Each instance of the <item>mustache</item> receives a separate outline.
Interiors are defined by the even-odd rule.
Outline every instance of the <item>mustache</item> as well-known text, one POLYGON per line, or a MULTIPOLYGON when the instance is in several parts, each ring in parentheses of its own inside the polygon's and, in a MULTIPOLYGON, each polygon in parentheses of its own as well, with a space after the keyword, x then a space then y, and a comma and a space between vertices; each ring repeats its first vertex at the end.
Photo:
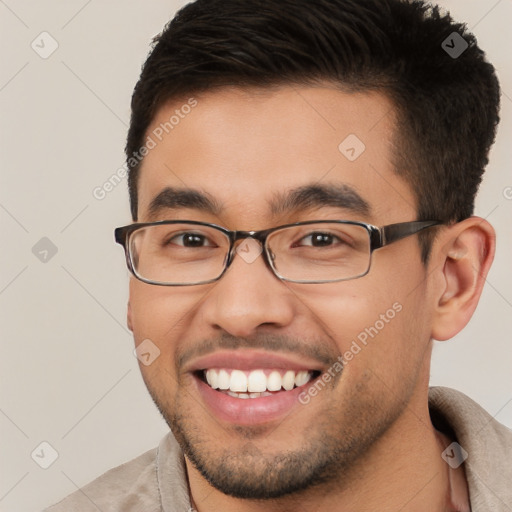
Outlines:
POLYGON ((317 360, 323 365, 329 365, 341 355, 337 350, 333 350, 325 340, 317 339, 298 339, 287 336, 264 333, 249 337, 242 338, 230 335, 229 333, 224 333, 217 337, 212 339, 203 340, 192 346, 185 346, 177 351, 176 362, 177 370, 181 369, 185 365, 193 359, 213 353, 222 350, 255 349, 284 354, 291 353, 295 355, 301 355, 308 358, 317 360))

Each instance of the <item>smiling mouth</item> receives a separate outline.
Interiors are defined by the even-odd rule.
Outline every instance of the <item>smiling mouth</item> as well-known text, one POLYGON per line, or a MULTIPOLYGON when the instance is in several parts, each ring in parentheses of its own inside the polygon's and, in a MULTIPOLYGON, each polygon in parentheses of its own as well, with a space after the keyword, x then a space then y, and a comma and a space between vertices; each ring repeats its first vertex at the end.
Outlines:
POLYGON ((237 369, 221 368, 210 368, 197 371, 196 375, 211 388, 217 391, 228 395, 234 398, 245 399, 251 399, 272 396, 276 394, 286 392, 305 385, 319 376, 321 372, 316 370, 300 370, 300 371, 276 369, 257 369, 249 371, 245 371, 237 369))

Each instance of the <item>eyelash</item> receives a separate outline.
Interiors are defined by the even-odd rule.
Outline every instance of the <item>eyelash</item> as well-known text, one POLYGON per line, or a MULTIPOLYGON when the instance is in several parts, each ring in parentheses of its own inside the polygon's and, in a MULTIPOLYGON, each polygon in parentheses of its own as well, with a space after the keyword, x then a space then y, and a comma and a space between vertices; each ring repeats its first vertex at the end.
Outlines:
MULTIPOLYGON (((331 237, 333 242, 336 241, 340 244, 347 244, 347 242, 343 240, 339 237, 332 233, 318 231, 314 231, 306 234, 299 238, 298 242, 294 242, 292 247, 296 247, 300 245, 298 244, 305 239, 314 237, 315 235, 319 235, 331 237)), ((175 244, 185 247, 184 237, 189 236, 195 236, 200 237, 204 240, 209 240, 207 236, 203 234, 191 232, 185 232, 183 233, 175 234, 165 242, 164 246, 173 242, 173 240, 181 238, 182 242, 181 244, 175 244)), ((209 247, 216 247, 216 245, 211 244, 206 246, 201 246, 202 248, 209 247)), ((314 247, 313 243, 306 245, 309 246, 314 247)), ((329 247, 333 246, 333 244, 329 244, 329 247)))

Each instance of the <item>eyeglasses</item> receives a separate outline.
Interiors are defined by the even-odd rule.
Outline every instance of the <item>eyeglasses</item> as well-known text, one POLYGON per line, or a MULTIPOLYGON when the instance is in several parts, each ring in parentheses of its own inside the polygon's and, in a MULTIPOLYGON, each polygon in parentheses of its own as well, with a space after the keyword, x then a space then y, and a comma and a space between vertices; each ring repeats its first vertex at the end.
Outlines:
POLYGON ((416 221, 393 224, 380 227, 360 222, 336 220, 307 221, 284 225, 261 231, 232 231, 214 224, 184 220, 170 220, 148 223, 137 223, 115 229, 115 240, 124 247, 128 268, 137 279, 150 284, 168 286, 185 286, 211 283, 221 278, 234 259, 236 241, 247 238, 257 240, 261 245, 265 263, 279 279, 296 283, 315 284, 343 281, 363 277, 369 272, 373 251, 433 226, 440 225, 442 221, 416 221))

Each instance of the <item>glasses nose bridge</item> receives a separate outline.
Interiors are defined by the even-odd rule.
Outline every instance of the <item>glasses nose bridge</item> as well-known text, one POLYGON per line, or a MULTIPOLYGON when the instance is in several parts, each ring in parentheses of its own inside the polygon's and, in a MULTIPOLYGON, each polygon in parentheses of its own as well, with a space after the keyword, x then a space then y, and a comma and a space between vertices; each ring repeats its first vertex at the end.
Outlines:
POLYGON ((264 246, 265 242, 270 230, 263 230, 259 231, 230 231, 231 235, 230 237, 232 241, 233 246, 238 240, 242 240, 246 238, 253 238, 257 240, 264 246))
POLYGON ((244 231, 241 230, 237 231, 229 231, 230 243, 230 247, 228 256, 226 264, 226 268, 230 266, 234 258, 235 248, 238 241, 243 240, 247 238, 252 238, 260 242, 262 249, 262 255, 266 265, 273 271, 267 256, 266 249, 265 251, 266 240, 268 236, 272 230, 250 231, 244 231))

